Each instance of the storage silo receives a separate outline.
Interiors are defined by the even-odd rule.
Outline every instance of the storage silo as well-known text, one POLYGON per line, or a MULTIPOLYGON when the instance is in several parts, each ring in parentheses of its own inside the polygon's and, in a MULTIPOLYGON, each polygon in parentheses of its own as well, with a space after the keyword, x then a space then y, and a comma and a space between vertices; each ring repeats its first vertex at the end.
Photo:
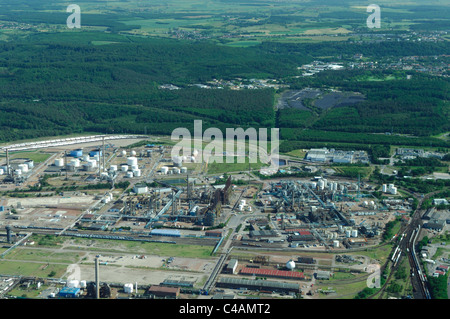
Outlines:
POLYGON ((338 240, 334 240, 333 242, 333 246, 334 248, 338 248, 339 246, 339 241, 338 240))
POLYGON ((127 178, 133 178, 134 176, 133 172, 127 172, 126 175, 127 178))
POLYGON ((167 166, 163 166, 162 168, 161 166, 161 173, 163 174, 167 174, 169 170, 167 166))
POLYGON ((19 164, 18 166, 18 170, 19 169, 24 173, 28 172, 29 168, 28 170, 28 165, 24 164, 19 164))
POLYGON ((351 237, 355 237, 355 239, 358 235, 358 230, 355 229, 351 231, 351 237))
POLYGON ((128 165, 121 165, 121 171, 123 172, 127 172, 129 168, 128 165))
POLYGON ((180 172, 180 173, 184 174, 188 172, 188 171, 187 167, 181 167, 180 172))

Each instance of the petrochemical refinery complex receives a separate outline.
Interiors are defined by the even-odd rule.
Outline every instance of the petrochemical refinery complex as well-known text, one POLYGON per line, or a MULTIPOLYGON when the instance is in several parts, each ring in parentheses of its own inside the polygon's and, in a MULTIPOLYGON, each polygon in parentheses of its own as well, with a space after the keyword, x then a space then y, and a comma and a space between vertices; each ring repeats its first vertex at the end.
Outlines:
MULTIPOLYGON (((29 256, 39 267, 12 274, 0 274, 0 295, 7 299, 15 289, 24 293, 37 290, 35 298, 244 298, 255 296, 266 298, 315 298, 340 296, 340 280, 366 283, 389 259, 397 267, 399 255, 392 256, 387 252, 384 257, 369 253, 370 249, 395 245, 407 235, 398 233, 386 239, 387 228, 393 221, 400 221, 402 230, 407 231, 412 219, 414 199, 398 192, 394 184, 375 185, 361 178, 351 179, 328 174, 321 159, 331 155, 352 163, 357 157, 369 161, 366 153, 314 150, 302 160, 285 158, 280 170, 314 172, 297 178, 288 174, 267 176, 255 169, 239 167, 234 171, 210 171, 211 165, 197 160, 195 150, 190 157, 171 157, 172 144, 162 137, 138 136, 105 136, 101 135, 12 145, 1 147, 0 178, 0 240, 3 248, 0 252, 4 262, 29 256), (44 258, 38 257, 44 248, 50 254, 44 258)), ((422 292, 419 288, 412 287, 412 291, 422 292)))

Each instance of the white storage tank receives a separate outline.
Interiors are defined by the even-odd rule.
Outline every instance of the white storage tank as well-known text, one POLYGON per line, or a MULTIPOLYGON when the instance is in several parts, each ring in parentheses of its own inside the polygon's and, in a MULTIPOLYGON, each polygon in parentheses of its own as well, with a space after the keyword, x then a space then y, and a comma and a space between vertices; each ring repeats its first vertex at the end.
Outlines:
POLYGON ((87 287, 87 283, 86 280, 81 280, 80 283, 80 288, 86 288, 87 287))
POLYGON ((295 269, 295 262, 293 260, 289 260, 286 265, 287 269, 291 270, 295 269))
POLYGON ((132 171, 140 169, 139 168, 139 166, 137 165, 132 165, 131 168, 132 171))
POLYGON ((116 172, 118 168, 117 165, 111 165, 110 168, 110 170, 115 172, 115 170, 116 172))
POLYGON ((174 156, 173 159, 173 165, 176 167, 181 167, 182 163, 183 162, 182 157, 178 156, 174 156))
POLYGON ((133 172, 127 172, 126 177, 129 178, 133 178, 134 175, 133 172))
POLYGON ((125 293, 133 293, 133 286, 134 288, 133 284, 129 283, 125 283, 127 284, 124 284, 123 288, 125 293))
POLYGON ((169 170, 167 166, 163 166, 162 168, 161 166, 161 173, 163 174, 167 174, 169 170))
POLYGON ((345 234, 347 238, 351 237, 351 230, 347 230, 346 229, 345 234))
POLYGON ((73 159, 69 162, 75 167, 79 167, 81 166, 81 162, 77 159, 73 159))
POLYGON ((351 237, 357 237, 358 235, 358 230, 355 229, 351 231, 351 237))
POLYGON ((0 171, 0 175, 3 175, 5 173, 3 168, 1 168, 0 171))
POLYGON ((67 282, 67 287, 72 288, 79 288, 80 286, 80 282, 77 280, 71 280, 67 282))
POLYGON ((141 177, 141 170, 139 169, 134 170, 132 171, 134 176, 137 177, 141 177))
POLYGON ((124 149, 121 153, 121 154, 124 158, 127 154, 127 153, 124 149))
POLYGON ((28 170, 28 165, 24 164, 20 164, 19 163, 18 168, 24 173, 28 172, 29 168, 28 170))
POLYGON ((180 171, 182 171, 178 168, 174 168, 172 170, 174 175, 175 174, 180 174, 180 171))
POLYGON ((188 170, 187 167, 182 167, 180 171, 182 174, 187 173, 188 170))
POLYGON ((130 154, 133 158, 134 157, 136 156, 136 153, 133 149, 130 154))
POLYGON ((64 165, 64 159, 60 158, 58 159, 56 159, 54 163, 55 166, 59 167, 63 167, 64 165))
POLYGON ((122 165, 121 168, 122 173, 123 172, 127 172, 129 168, 128 165, 122 165))
POLYGON ((138 165, 138 161, 136 157, 128 157, 127 160, 127 165, 131 166, 136 165, 138 165))
POLYGON ((334 248, 338 248, 339 246, 339 241, 338 240, 334 240, 333 242, 333 246, 334 248))
POLYGON ((322 179, 318 181, 318 186, 320 190, 323 190, 325 186, 325 183, 323 179, 322 179))

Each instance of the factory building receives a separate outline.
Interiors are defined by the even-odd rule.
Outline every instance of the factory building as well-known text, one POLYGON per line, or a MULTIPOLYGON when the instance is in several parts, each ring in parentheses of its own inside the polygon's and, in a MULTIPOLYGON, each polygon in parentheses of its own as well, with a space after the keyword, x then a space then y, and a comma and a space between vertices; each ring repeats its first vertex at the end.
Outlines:
POLYGON ((136 184, 133 189, 134 193, 139 194, 144 194, 148 193, 148 186, 144 184, 136 184))
POLYGON ((152 285, 147 291, 148 294, 156 297, 169 298, 178 298, 180 294, 180 288, 178 287, 166 287, 162 286, 152 285))
POLYGON ((436 221, 431 221, 423 224, 423 228, 434 230, 439 232, 442 231, 445 225, 444 221, 442 220, 434 220, 436 221))
POLYGON ((329 271, 317 271, 315 275, 316 279, 321 280, 329 280, 331 275, 329 271))
POLYGON ((300 285, 293 283, 285 283, 267 280, 247 280, 235 278, 225 277, 219 279, 216 285, 218 287, 233 289, 247 289, 260 291, 264 291, 290 293, 300 293, 300 285))
POLYGON ((228 263, 225 269, 226 274, 227 273, 234 274, 236 270, 238 264, 238 260, 236 259, 231 259, 228 263))

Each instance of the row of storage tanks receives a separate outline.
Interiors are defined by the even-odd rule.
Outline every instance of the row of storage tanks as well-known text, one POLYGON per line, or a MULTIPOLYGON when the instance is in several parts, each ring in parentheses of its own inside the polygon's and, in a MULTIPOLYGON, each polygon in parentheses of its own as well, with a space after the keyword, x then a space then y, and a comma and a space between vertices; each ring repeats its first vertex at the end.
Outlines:
MULTIPOLYGON (((67 164, 67 169, 72 172, 76 168, 80 169, 81 168, 86 171, 92 171, 99 167, 97 165, 101 165, 99 153, 92 158, 88 155, 82 155, 81 159, 77 158, 71 159, 67 164)), ((127 177, 141 177, 141 171, 138 165, 138 159, 135 157, 127 157, 127 163, 120 165, 120 171, 125 173, 127 177)), ((59 158, 55 160, 54 165, 61 168, 65 166, 65 162, 64 158, 59 158)), ((110 171, 116 172, 119 171, 118 165, 110 165, 110 171)), ((108 175, 108 173, 101 173, 105 175, 108 175)))
POLYGON ((175 167, 170 168, 167 166, 162 166, 160 170, 163 175, 172 174, 185 174, 188 172, 187 167, 179 167, 181 168, 175 167))
MULTIPOLYGON (((34 168, 34 162, 31 160, 29 160, 24 163, 17 165, 16 169, 14 169, 14 174, 19 176, 30 171, 34 168)), ((0 166, 0 175, 3 175, 7 173, 8 169, 8 168, 5 164, 4 166, 0 166)), ((11 166, 10 164, 10 168, 12 169, 11 166)))

